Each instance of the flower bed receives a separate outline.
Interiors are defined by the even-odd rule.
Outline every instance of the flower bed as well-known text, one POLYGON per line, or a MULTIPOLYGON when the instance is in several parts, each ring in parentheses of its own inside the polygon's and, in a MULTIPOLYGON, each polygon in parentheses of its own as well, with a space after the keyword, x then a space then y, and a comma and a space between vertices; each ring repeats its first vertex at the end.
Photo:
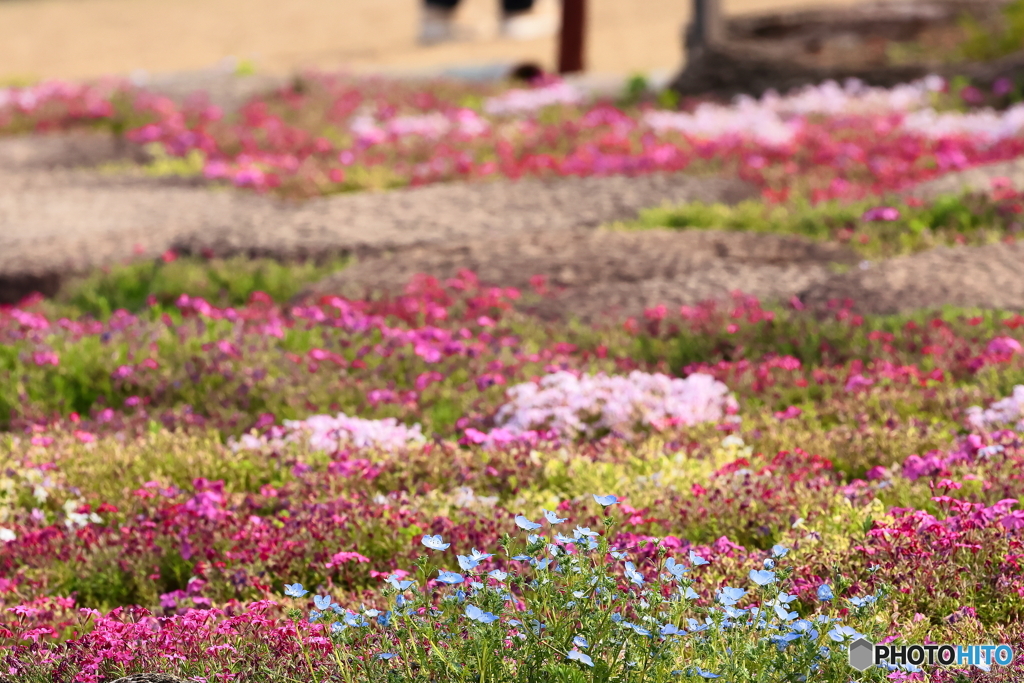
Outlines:
MULTIPOLYGON (((729 304, 655 308, 614 328, 542 323, 518 311, 547 293, 482 286, 469 271, 447 282, 417 277, 403 296, 364 302, 334 296, 281 306, 320 267, 184 263, 167 253, 161 264, 95 274, 58 302, 34 298, 0 312, 0 675, 28 683, 109 681, 128 673, 159 670, 204 681, 766 681, 850 681, 845 645, 864 634, 878 642, 1022 643, 1024 614, 1021 406, 1024 389, 1024 316, 1001 312, 954 311, 898 317, 862 317, 845 301, 832 301, 827 316, 813 316, 798 302, 771 308, 738 292, 729 304)), ((201 154, 206 174, 245 186, 302 195, 373 186, 532 174, 585 174, 726 166, 759 183, 768 195, 849 199, 960 166, 1020 155, 1019 110, 938 115, 936 82, 888 91, 830 87, 684 112, 591 103, 557 81, 519 92, 450 85, 432 90, 317 78, 223 118, 211 108, 185 108, 112 86, 104 95, 50 85, 0 96, 3 129, 60 128, 75 122, 120 127, 174 155, 201 154)), ((864 204, 821 207, 688 207, 659 214, 671 225, 700 227, 709 215, 742 230, 761 220, 772 229, 879 246, 871 256, 1012 234, 1019 198, 1009 191, 925 206, 864 204), (899 236, 923 224, 913 241, 899 236)), ((873 668, 858 680, 975 680, 981 669, 873 668)), ((990 680, 1020 680, 1022 653, 1013 667, 991 667, 990 680)))
MULTIPOLYGON (((846 683, 845 644, 862 633, 879 639, 1019 642, 1024 580, 1016 559, 1021 551, 1019 396, 1024 379, 1020 316, 999 314, 863 319, 837 301, 831 321, 793 309, 767 309, 739 294, 732 305, 649 311, 644 320, 605 330, 539 325, 514 309, 535 294, 482 287, 467 273, 448 283, 416 281, 404 298, 370 303, 330 298, 284 310, 261 294, 238 308, 220 308, 193 297, 99 320, 59 318, 52 304, 36 301, 0 312, 4 412, 14 411, 0 449, 0 598, 5 649, 0 665, 19 680, 102 681, 133 671, 162 670, 214 680, 462 680, 465 675, 520 681, 528 670, 539 682, 606 672, 611 677, 747 680, 790 674, 846 683)), ((874 671, 867 680, 921 676, 911 668, 874 671)))
MULTIPOLYGON (((1024 105, 1015 104, 1001 111, 962 108, 986 101, 978 89, 933 78, 889 90, 828 83, 783 96, 769 94, 759 100, 740 98, 730 105, 699 103, 683 111, 591 100, 568 84, 544 79, 531 88, 502 91, 499 87, 440 83, 417 85, 313 75, 294 88, 250 102, 235 116, 227 117, 214 106, 177 106, 167 99, 115 86, 92 89, 53 84, 0 91, 0 130, 50 129, 83 121, 125 132, 131 141, 158 146, 161 155, 194 159, 207 179, 299 197, 373 188, 504 177, 725 170, 758 184, 768 198, 779 199, 794 193, 816 202, 830 198, 855 199, 874 193, 897 190, 947 171, 1021 156, 1024 105)), ((1008 105, 1014 89, 1001 85, 991 99, 1008 105)))

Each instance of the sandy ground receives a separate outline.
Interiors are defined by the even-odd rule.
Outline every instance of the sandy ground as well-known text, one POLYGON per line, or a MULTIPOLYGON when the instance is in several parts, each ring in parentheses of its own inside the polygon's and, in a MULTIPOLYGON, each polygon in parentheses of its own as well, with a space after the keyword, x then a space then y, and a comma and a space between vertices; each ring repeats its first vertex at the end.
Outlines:
MULTIPOLYGON (((261 69, 275 74, 303 68, 370 70, 414 70, 464 65, 532 61, 552 69, 557 47, 554 38, 520 42, 494 39, 498 0, 464 0, 460 21, 480 34, 484 40, 422 48, 415 44, 420 0, 0 0, 0 81, 24 78, 89 78, 140 70, 163 73, 206 68, 227 57, 252 60, 261 69)), ((643 72, 672 73, 682 64, 681 32, 690 15, 691 0, 589 0, 587 67, 594 72, 621 75, 643 72)), ((807 4, 806 0, 725 0, 725 11, 732 14, 807 4)), ((827 4, 850 4, 850 0, 820 0, 827 4)))

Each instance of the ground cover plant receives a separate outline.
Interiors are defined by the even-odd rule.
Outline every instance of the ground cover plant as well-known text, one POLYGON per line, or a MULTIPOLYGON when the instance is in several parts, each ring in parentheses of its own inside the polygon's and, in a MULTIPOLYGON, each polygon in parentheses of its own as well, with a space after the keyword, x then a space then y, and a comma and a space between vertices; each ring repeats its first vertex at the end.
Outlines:
POLYGON ((813 205, 803 200, 771 205, 755 201, 746 201, 734 207, 696 202, 676 207, 660 207, 642 211, 637 220, 618 226, 628 229, 660 228, 736 230, 798 235, 821 241, 833 241, 846 244, 866 259, 879 259, 919 252, 938 246, 975 245, 1017 241, 1023 229, 1021 195, 1007 187, 1008 179, 996 180, 991 192, 959 196, 947 195, 930 202, 893 197, 888 201, 872 198, 851 202, 830 201, 813 205))
MULTIPOLYGON (((826 313, 806 311, 799 300, 769 307, 746 295, 595 326, 532 319, 519 309, 547 295, 542 281, 529 292, 483 284, 469 271, 447 281, 416 277, 402 296, 359 301, 330 296, 294 301, 302 286, 345 262, 294 265, 170 254, 85 275, 51 300, 33 297, 0 312, 0 679, 100 683, 134 672, 165 671, 194 681, 746 681, 1021 680, 1024 613, 1024 512, 1020 508, 1024 421, 1024 315, 997 311, 944 310, 885 317, 856 315, 850 301, 832 301, 826 313), (1010 643, 1019 660, 1011 667, 885 668, 857 675, 846 665, 846 645, 862 634, 878 642, 1010 643)), ((825 86, 789 96, 686 111, 587 103, 567 84, 544 81, 529 89, 450 87, 431 94, 315 78, 224 119, 203 104, 181 110, 158 98, 47 87, 10 90, 0 104, 7 130, 120 122, 127 132, 234 184, 294 194, 500 175, 631 172, 732 164, 782 203, 652 209, 638 224, 776 231, 849 242, 869 259, 943 245, 1014 237, 1019 197, 1008 190, 917 205, 858 195, 964 165, 1019 154, 1019 110, 937 112, 940 83, 887 91, 825 86)))
POLYGON ((257 292, 245 306, 220 308, 188 295, 99 319, 75 318, 69 304, 32 300, 2 312, 6 424, 1 510, 4 665, 19 680, 97 680, 152 669, 213 678, 353 680, 511 680, 528 670, 540 680, 663 680, 668 676, 848 680, 844 645, 851 637, 1018 642, 1024 581, 1019 568, 1021 514, 1017 509, 1024 364, 1020 315, 967 312, 870 319, 850 314, 840 301, 827 321, 791 307, 767 309, 748 297, 671 312, 652 308, 643 319, 605 330, 537 322, 516 312, 515 303, 540 294, 488 288, 466 273, 449 283, 418 280, 398 299, 356 303, 333 297, 288 308, 257 292), (577 611, 582 600, 608 602, 615 622, 577 611), (520 654, 504 659, 492 649, 500 644, 520 654), (319 596, 309 612, 305 589, 319 596))
POLYGON ((0 132, 48 131, 80 124, 113 130, 154 151, 153 172, 200 175, 211 181, 292 197, 448 181, 560 175, 640 174, 659 171, 728 172, 757 184, 771 201, 796 196, 815 203, 830 199, 851 200, 898 190, 946 171, 1015 157, 1021 153, 1024 108, 1012 80, 1002 79, 986 94, 970 84, 933 78, 891 90, 827 83, 781 97, 770 93, 760 100, 741 98, 730 104, 637 100, 631 89, 620 101, 593 100, 572 85, 546 77, 527 87, 440 82, 405 84, 312 74, 269 96, 254 99, 230 116, 198 99, 182 105, 115 81, 92 87, 52 83, 0 90, 0 132))

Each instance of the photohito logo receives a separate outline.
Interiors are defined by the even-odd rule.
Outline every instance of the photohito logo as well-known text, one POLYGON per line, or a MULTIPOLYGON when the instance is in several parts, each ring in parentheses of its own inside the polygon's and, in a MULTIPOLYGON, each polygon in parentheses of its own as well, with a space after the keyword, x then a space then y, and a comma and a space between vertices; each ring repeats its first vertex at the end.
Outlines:
POLYGON ((909 645, 877 645, 862 637, 851 642, 849 646, 849 663, 852 668, 862 672, 876 665, 900 666, 911 665, 917 667, 927 664, 947 666, 958 665, 977 666, 986 670, 993 665, 1006 666, 1012 663, 1014 656, 1013 649, 1008 645, 951 645, 947 644, 909 645))

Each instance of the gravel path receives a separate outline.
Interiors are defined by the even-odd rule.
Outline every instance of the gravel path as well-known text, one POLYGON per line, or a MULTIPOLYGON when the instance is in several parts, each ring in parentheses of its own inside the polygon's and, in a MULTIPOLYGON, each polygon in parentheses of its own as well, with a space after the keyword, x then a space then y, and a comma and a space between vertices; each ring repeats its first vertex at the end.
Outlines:
POLYGON ((0 140, 0 301, 13 301, 35 288, 51 293, 63 274, 140 257, 151 257, 171 248, 183 253, 250 254, 290 258, 351 253, 364 256, 402 247, 596 226, 606 222, 631 218, 644 207, 696 200, 734 202, 757 194, 752 187, 734 180, 676 174, 633 177, 573 178, 437 185, 389 192, 352 194, 288 204, 245 192, 207 189, 192 182, 163 180, 128 174, 102 174, 75 165, 137 156, 141 152, 112 143, 65 135, 66 140, 51 139, 36 147, 27 139, 0 140))
POLYGON ((588 322, 639 314, 658 303, 676 307, 711 299, 725 300, 736 289, 767 302, 788 302, 794 295, 814 310, 827 310, 830 300, 852 299, 858 312, 888 314, 947 305, 1024 310, 1024 280, 1019 274, 1024 258, 1024 245, 997 244, 984 247, 945 248, 871 264, 861 263, 855 253, 841 246, 789 236, 708 230, 658 230, 622 232, 600 230, 526 234, 490 241, 477 240, 439 248, 419 248, 365 260, 320 282, 303 295, 340 294, 354 297, 400 293, 413 274, 425 273, 441 278, 453 277, 462 267, 475 271, 483 282, 529 290, 531 276, 544 275, 554 293, 529 308, 546 319, 576 317, 588 322))
POLYGON ((918 185, 908 192, 909 195, 928 200, 933 199, 944 194, 959 194, 965 192, 987 192, 993 188, 993 181, 998 179, 1009 183, 1009 186, 1019 192, 1024 191, 1024 159, 1016 159, 1009 161, 989 164, 947 174, 918 185))
POLYGON ((671 230, 617 231, 602 229, 531 233, 490 240, 474 240, 442 247, 421 247, 366 260, 325 279, 300 296, 332 293, 355 297, 400 292, 413 275, 423 272, 445 280, 465 267, 477 273, 483 282, 531 290, 531 276, 543 275, 555 295, 530 306, 531 311, 548 318, 577 316, 586 321, 641 313, 645 308, 659 304, 676 306, 725 297, 736 288, 765 299, 787 299, 829 278, 832 264, 856 264, 856 254, 842 246, 777 235, 706 230, 677 231, 671 230))
MULTIPOLYGON (((681 174, 442 185, 386 192, 343 195, 291 205, 249 193, 208 187, 202 180, 153 179, 137 172, 100 173, 93 167, 111 161, 139 162, 146 156, 139 148, 96 136, 66 135, 0 140, 0 303, 16 301, 32 291, 57 292, 65 275, 134 258, 152 258, 170 248, 183 253, 247 254, 289 258, 355 254, 359 262, 306 292, 360 295, 401 291, 412 275, 421 272, 445 278, 464 268, 473 269, 485 282, 528 289, 531 276, 544 275, 557 293, 533 306, 536 313, 549 317, 577 316, 590 321, 608 315, 637 315, 649 306, 690 304, 741 290, 767 301, 799 297, 812 307, 825 307, 830 299, 851 298, 863 312, 889 313, 945 305, 1024 309, 1024 279, 1019 276, 1024 246, 1001 244, 978 248, 940 249, 859 267, 855 254, 840 247, 775 235, 711 231, 663 231, 621 232, 594 229, 602 224, 633 217, 641 208, 696 200, 732 203, 757 194, 753 188, 738 181, 681 174)), ((992 177, 1007 176, 1024 186, 1024 167, 1017 162, 956 173, 915 189, 919 196, 989 186, 992 177)))

